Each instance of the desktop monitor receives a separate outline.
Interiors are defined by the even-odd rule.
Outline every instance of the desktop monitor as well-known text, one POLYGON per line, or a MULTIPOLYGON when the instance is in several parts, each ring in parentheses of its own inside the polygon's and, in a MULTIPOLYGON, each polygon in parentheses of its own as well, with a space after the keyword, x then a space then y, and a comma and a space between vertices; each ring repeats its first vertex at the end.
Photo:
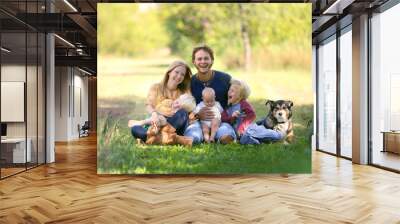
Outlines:
POLYGON ((6 137, 7 135, 7 124, 5 123, 1 123, 1 137, 6 137))

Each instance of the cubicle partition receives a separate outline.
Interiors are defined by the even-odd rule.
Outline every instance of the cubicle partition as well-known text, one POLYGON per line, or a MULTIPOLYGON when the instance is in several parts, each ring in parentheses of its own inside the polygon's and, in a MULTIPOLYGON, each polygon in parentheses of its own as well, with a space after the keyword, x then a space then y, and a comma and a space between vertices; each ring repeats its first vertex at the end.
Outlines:
MULTIPOLYGON (((45 163, 45 90, 45 63, 46 53, 45 48, 46 44, 45 34, 18 19, 21 14, 9 13, 3 8, 0 11, 0 41, 1 51, 0 62, 1 102, 0 109, 1 113, 0 118, 2 130, 2 134, 0 148, 0 179, 4 178, 37 166, 41 164, 45 163)), ((40 6, 40 1, 21 1, 18 5, 21 13, 39 13, 43 10, 40 6)), ((0 3, 1 6, 6 3, 0 3)))

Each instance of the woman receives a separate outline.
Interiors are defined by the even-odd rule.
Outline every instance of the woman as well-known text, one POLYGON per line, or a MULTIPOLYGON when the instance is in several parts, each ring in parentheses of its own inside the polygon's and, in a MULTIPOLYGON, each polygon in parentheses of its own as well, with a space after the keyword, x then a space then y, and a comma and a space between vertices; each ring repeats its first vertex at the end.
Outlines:
MULTIPOLYGON (((216 100, 220 103, 223 108, 226 108, 228 99, 227 95, 230 85, 231 75, 211 69, 214 61, 214 54, 211 48, 205 45, 201 45, 201 46, 194 48, 192 52, 192 62, 198 71, 197 74, 193 75, 191 81, 191 91, 198 105, 202 100, 202 92, 205 87, 209 87, 215 90, 216 100)), ((227 123, 221 123, 221 124, 216 133, 215 140, 223 144, 227 144, 230 143, 236 139, 236 135, 232 126, 227 123)), ((203 141, 203 136, 201 126, 199 122, 195 122, 188 127, 185 132, 185 136, 193 137, 193 143, 199 143, 203 141)), ((195 115, 199 120, 210 120, 214 118, 214 114, 209 108, 204 108, 195 115)))
MULTIPOLYGON (((174 100, 178 99, 182 94, 190 94, 191 71, 188 65, 182 61, 174 61, 169 67, 165 74, 162 82, 154 84, 150 89, 147 97, 146 108, 151 115, 150 119, 152 124, 160 124, 160 114, 157 110, 157 105, 158 105, 167 99, 174 100)), ((188 113, 183 108, 179 108, 180 105, 173 105, 178 107, 175 113, 168 117, 166 117, 168 124, 175 128, 178 135, 183 135, 184 132, 188 124, 188 113)), ((131 132, 134 137, 140 139, 145 142, 147 138, 147 130, 144 128, 142 123, 132 120, 130 120, 127 125, 131 128, 131 132)))

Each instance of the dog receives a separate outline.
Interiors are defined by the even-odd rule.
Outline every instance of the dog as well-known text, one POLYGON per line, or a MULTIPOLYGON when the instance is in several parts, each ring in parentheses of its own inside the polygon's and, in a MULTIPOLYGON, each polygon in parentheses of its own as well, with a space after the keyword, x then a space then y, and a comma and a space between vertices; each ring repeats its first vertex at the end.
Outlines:
POLYGON ((293 102, 289 100, 276 100, 278 101, 267 100, 265 106, 269 107, 269 111, 266 117, 262 120, 255 123, 258 125, 264 125, 266 129, 271 129, 275 130, 279 132, 284 136, 282 140, 287 144, 293 142, 294 138, 292 118, 292 110, 293 102))

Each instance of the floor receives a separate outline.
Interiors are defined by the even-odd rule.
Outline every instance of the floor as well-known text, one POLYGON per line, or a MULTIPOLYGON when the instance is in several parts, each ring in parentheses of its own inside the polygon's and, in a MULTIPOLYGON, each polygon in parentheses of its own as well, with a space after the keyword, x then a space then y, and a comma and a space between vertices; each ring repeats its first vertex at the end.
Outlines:
POLYGON ((353 165, 350 161, 318 152, 313 152, 313 173, 301 175, 282 174, 278 175, 194 176, 132 176, 96 175, 96 137, 90 137, 66 144, 56 144, 56 163, 39 167, 18 175, 0 181, 0 223, 174 223, 386 223, 400 223, 400 175, 395 173, 369 166, 353 165))
POLYGON ((25 167, 21 168, 17 167, 19 168, 1 168, 1 176, 2 178, 5 177, 15 174, 20 172, 25 171, 25 167))

